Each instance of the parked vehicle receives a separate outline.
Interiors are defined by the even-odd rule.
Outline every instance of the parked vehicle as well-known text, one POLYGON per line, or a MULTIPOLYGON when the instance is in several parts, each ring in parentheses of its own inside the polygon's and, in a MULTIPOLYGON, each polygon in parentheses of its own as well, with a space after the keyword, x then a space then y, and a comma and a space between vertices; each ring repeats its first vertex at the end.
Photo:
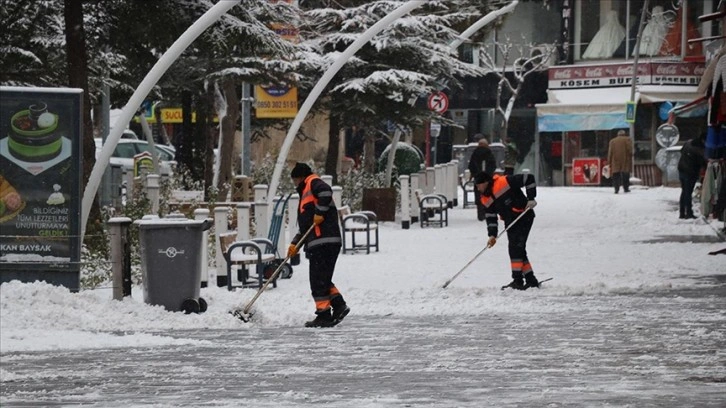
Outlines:
MULTIPOLYGON (((149 152, 150 150, 148 142, 144 140, 125 139, 123 138, 119 140, 110 160, 111 165, 121 166, 127 170, 133 171, 134 156, 143 152, 149 152)), ((175 164, 175 151, 174 147, 158 144, 154 146, 159 158, 160 173, 163 175, 169 175, 173 173, 173 168, 175 164)), ((95 141, 96 145, 96 158, 98 158, 102 147, 102 139, 96 137, 95 141)))
POLYGON ((137 140, 139 139, 135 132, 129 129, 125 129, 122 134, 121 137, 122 139, 126 139, 137 140))

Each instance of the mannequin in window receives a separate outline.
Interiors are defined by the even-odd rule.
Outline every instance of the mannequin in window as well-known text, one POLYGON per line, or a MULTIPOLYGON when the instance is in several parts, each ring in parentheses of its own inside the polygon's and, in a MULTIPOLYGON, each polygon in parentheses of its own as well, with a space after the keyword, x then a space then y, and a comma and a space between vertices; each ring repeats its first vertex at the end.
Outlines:
POLYGON ((619 23, 617 11, 612 10, 607 13, 605 22, 593 38, 582 56, 583 59, 595 59, 610 58, 618 47, 625 37, 625 28, 619 23))
MULTIPOLYGON (((659 55, 666 56, 674 55, 679 56, 681 55, 681 37, 683 13, 683 6, 678 11, 675 21, 671 26, 660 49, 659 55)), ((686 35, 688 40, 701 37, 700 33, 698 29, 691 19, 687 20, 686 35)), ((686 55, 690 56, 697 55, 702 55, 702 42, 695 42, 697 43, 686 44, 686 55)))
POLYGON ((630 17, 630 27, 626 30, 628 30, 628 37, 623 39, 620 44, 617 48, 612 57, 619 58, 626 58, 626 44, 630 53, 634 50, 634 48, 640 22, 641 13, 638 12, 630 17))
MULTIPOLYGON (((652 56, 657 55, 660 51, 661 46, 672 23, 672 20, 669 14, 665 12, 661 6, 655 6, 651 11, 651 18, 643 29, 640 47, 640 55, 652 56)), ((630 55, 635 56, 635 50, 630 55)))

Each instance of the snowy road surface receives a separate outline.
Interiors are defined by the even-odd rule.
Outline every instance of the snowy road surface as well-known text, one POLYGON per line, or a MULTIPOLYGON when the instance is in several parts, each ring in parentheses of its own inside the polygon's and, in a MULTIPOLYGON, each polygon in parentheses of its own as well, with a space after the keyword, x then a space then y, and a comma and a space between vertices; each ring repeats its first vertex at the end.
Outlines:
POLYGON ((723 407, 726 400, 726 344, 723 335, 726 319, 726 287, 723 281, 709 289, 666 291, 644 294, 617 294, 579 297, 548 295, 546 288, 537 293, 506 293, 512 302, 524 299, 533 312, 526 314, 503 311, 491 315, 462 310, 462 315, 407 318, 355 315, 333 329, 309 329, 298 327, 264 327, 247 330, 197 330, 172 333, 176 336, 204 341, 196 345, 41 352, 3 358, 3 371, 14 376, 2 386, 2 406, 64 406, 77 405, 104 407, 156 406, 296 407, 300 406, 379 407, 549 406, 554 407, 614 406, 649 407, 723 407))
POLYGON ((540 279, 555 277, 542 290, 502 291, 498 287, 510 281, 505 238, 475 262, 445 290, 440 286, 480 250, 486 235, 471 209, 452 209, 449 227, 403 230, 395 223, 385 223, 381 231, 381 253, 340 256, 335 281, 353 310, 343 323, 332 329, 304 329, 301 323, 313 316, 304 260, 291 279, 259 297, 254 321, 244 324, 226 312, 252 298, 253 290, 228 292, 223 288, 202 289, 210 309, 202 315, 182 315, 144 304, 138 287, 123 303, 111 300, 108 290, 88 290, 75 294, 44 284, 3 284, 0 288, 0 406, 7 407, 85 406, 100 407, 546 407, 726 407, 726 256, 706 254, 726 246, 703 220, 678 221, 674 207, 679 189, 636 189, 629 195, 614 196, 609 189, 540 189, 536 218, 529 245, 530 258, 540 279))

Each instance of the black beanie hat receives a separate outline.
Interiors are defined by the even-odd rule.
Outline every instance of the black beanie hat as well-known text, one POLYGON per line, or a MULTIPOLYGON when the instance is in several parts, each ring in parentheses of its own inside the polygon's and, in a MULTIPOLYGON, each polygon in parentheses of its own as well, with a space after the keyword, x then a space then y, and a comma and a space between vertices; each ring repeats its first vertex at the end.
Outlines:
POLYGON ((492 176, 489 174, 483 171, 482 171, 475 175, 475 184, 481 184, 486 182, 490 182, 492 180, 492 176))
POLYGON ((312 170, 311 169, 307 164, 298 162, 294 167, 291 172, 290 174, 291 178, 304 178, 312 174, 312 170))

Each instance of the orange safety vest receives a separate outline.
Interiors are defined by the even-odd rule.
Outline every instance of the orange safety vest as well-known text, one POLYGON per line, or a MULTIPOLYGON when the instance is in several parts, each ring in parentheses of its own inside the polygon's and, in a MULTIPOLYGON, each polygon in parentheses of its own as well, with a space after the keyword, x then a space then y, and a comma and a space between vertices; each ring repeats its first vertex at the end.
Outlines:
MULTIPOLYGON (((315 174, 310 174, 304 181, 305 185, 303 189, 299 204, 299 211, 301 214, 305 211, 304 206, 310 203, 313 203, 313 205, 317 205, 317 198, 313 194, 311 186, 314 179, 319 179, 319 176, 315 174)), ((316 236, 321 236, 321 231, 319 226, 315 226, 314 232, 316 236)))
MULTIPOLYGON (((491 206, 495 200, 499 198, 511 189, 511 188, 507 180, 506 176, 494 175, 492 182, 492 195, 490 196, 486 195, 482 195, 480 198, 481 203, 487 208, 491 206)), ((523 209, 512 207, 510 211, 517 213, 524 211, 523 209)))

